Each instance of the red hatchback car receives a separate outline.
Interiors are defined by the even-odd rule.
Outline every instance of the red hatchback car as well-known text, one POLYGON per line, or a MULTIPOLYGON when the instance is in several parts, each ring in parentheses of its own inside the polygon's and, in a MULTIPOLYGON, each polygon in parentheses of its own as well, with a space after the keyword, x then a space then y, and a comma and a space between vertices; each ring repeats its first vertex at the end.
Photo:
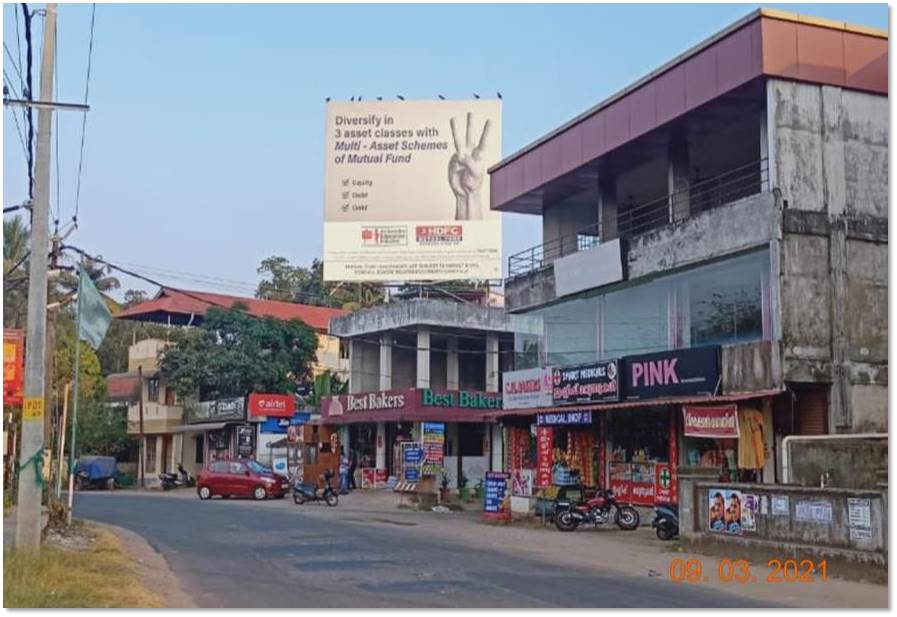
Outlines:
POLYGON ((283 498, 290 488, 288 479, 254 460, 235 459, 233 460, 216 460, 204 466, 197 479, 197 493, 201 499, 210 499, 213 495, 251 497, 260 500, 270 497, 283 498))

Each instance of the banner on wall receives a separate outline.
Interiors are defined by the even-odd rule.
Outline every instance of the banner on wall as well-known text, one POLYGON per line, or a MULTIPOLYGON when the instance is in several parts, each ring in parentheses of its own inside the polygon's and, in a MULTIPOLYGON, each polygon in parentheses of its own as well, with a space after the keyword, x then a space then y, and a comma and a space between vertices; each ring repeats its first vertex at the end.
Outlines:
POLYGON ((325 135, 324 236, 324 281, 401 281, 475 279, 501 279, 501 213, 489 209, 490 181, 487 169, 501 159, 501 102, 496 100, 333 102, 327 104, 325 135))
POLYGON ((536 475, 536 480, 535 485, 541 487, 550 486, 552 482, 553 446, 553 428, 540 426, 536 430, 536 456, 537 460, 536 475))
POLYGON ((737 405, 731 403, 730 405, 708 406, 683 406, 683 426, 685 436, 691 437, 714 438, 739 438, 739 430, 737 405))
POLYGON ((543 407, 548 407, 553 404, 552 391, 552 367, 546 368, 537 368, 506 372, 502 374, 503 384, 503 409, 523 409, 543 407))

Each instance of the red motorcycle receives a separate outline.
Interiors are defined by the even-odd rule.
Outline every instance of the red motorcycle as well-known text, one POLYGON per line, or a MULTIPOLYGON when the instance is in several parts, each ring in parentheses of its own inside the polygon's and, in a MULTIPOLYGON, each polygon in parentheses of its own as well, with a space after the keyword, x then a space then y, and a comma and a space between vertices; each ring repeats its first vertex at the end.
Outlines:
POLYGON ((568 499, 561 499, 555 500, 555 510, 554 519, 557 529, 561 531, 575 531, 580 524, 602 525, 612 520, 621 530, 634 530, 639 526, 640 518, 638 512, 631 506, 618 504, 611 491, 604 489, 598 489, 594 496, 583 503, 574 504, 568 499))

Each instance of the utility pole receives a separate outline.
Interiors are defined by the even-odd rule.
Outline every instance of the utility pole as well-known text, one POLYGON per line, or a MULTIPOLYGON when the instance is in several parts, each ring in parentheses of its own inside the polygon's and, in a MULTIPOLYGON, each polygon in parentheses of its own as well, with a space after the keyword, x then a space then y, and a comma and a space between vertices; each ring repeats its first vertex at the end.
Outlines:
POLYGON ((138 456, 139 470, 139 478, 141 489, 145 489, 145 454, 144 417, 143 392, 143 380, 142 365, 138 365, 138 394, 139 426, 138 456))
MULTIPOLYGON (((38 119, 38 135, 36 153, 34 202, 32 211, 31 242, 27 328, 21 450, 18 467, 20 471, 16 515, 15 549, 26 552, 38 552, 40 548, 43 439, 44 433, 46 326, 47 302, 51 127, 53 109, 40 108, 38 119)), ((46 10, 40 85, 40 99, 48 100, 52 97, 56 36, 57 4, 49 3, 46 10)))

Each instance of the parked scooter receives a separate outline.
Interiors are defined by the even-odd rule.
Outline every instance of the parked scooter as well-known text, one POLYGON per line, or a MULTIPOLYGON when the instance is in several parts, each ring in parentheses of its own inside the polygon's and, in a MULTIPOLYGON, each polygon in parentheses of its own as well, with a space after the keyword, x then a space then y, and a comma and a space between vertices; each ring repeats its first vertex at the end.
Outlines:
POLYGON ((652 527, 656 528, 656 533, 658 538, 663 541, 671 540, 679 536, 679 523, 678 510, 675 506, 666 504, 659 504, 655 506, 655 518, 652 523, 652 527))
POLYGON ((597 527, 611 521, 623 530, 633 530, 638 527, 640 520, 638 512, 631 506, 618 504, 611 491, 599 488, 594 497, 581 504, 574 504, 567 499, 556 500, 554 519, 556 528, 561 531, 574 531, 581 524, 592 524, 597 527))
POLYGON ((180 488, 187 488, 195 486, 195 480, 186 470, 182 464, 178 464, 178 474, 165 472, 159 475, 160 482, 163 490, 170 490, 180 488))
POLYGON ((331 486, 331 481, 333 477, 333 471, 327 470, 320 478, 324 486, 323 489, 311 484, 306 484, 296 481, 293 486, 293 498, 295 504, 300 505, 306 502, 323 501, 329 506, 333 507, 338 505, 338 496, 331 486))

